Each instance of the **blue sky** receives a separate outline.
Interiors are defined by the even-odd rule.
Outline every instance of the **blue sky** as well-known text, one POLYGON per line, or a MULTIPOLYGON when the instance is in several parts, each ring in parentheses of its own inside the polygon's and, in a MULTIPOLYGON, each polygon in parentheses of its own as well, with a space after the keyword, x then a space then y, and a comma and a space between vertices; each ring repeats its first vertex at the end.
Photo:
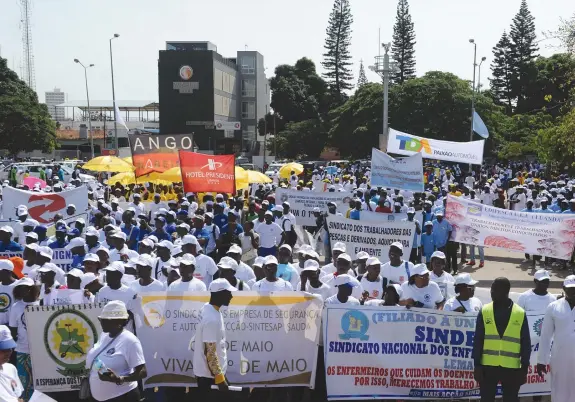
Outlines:
MULTIPOLYGON (((32 22, 36 77, 36 87, 40 100, 44 102, 44 92, 58 86, 68 94, 68 100, 82 100, 85 94, 82 68, 73 62, 74 58, 97 65, 89 72, 90 98, 100 100, 111 99, 111 85, 108 40, 115 33, 122 35, 114 42, 114 58, 116 97, 120 100, 157 100, 157 66, 158 50, 163 49, 166 41, 195 41, 208 40, 216 44, 220 53, 232 57, 238 49, 257 50, 264 55, 268 77, 278 64, 292 63, 304 55, 314 60, 320 71, 327 22, 333 0, 292 0, 288 2, 272 0, 221 0, 217 1, 153 0, 33 0, 32 22)), ((492 49, 519 9, 520 0, 410 0, 410 7, 417 35, 416 55, 418 76, 430 70, 450 71, 465 79, 472 79, 473 47, 467 40, 474 37, 478 45, 478 59, 485 55, 487 59, 482 68, 482 85, 487 85, 492 49)), ((368 65, 378 53, 378 31, 380 27, 382 41, 391 41, 396 10, 396 0, 350 0, 354 19, 351 51, 354 62, 354 74, 357 79, 360 58, 368 65)), ((18 73, 22 57, 19 0, 3 0, 0 15, 0 53, 18 73)), ((529 7, 536 20, 537 32, 541 40, 543 31, 556 29, 561 17, 567 18, 575 13, 575 0, 528 0, 529 7)), ((555 52, 553 41, 540 42, 540 54, 549 55, 555 52)), ((373 81, 379 78, 368 70, 368 78, 373 81)))

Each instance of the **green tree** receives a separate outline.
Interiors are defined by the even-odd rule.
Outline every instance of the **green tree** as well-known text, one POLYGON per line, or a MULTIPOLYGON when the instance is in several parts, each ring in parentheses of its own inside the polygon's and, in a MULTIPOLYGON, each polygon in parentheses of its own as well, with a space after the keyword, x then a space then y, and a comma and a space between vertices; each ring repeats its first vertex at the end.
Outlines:
POLYGON ((366 76, 364 67, 363 60, 361 60, 360 63, 359 75, 358 79, 357 88, 361 88, 361 87, 369 82, 366 76))
POLYGON ((534 61, 538 55, 538 48, 536 40, 536 35, 535 20, 528 8, 526 0, 522 0, 519 12, 515 16, 512 23, 510 33, 512 60, 512 94, 516 101, 516 112, 521 113, 527 111, 526 101, 527 91, 535 72, 534 61))
POLYGON ((511 43, 505 30, 501 38, 497 44, 493 49, 494 58, 491 65, 492 75, 493 78, 489 78, 492 96, 496 103, 505 107, 507 114, 511 114, 513 109, 513 103, 512 84, 513 78, 511 48, 511 43))
POLYGON ((540 112, 533 114, 517 114, 506 118, 502 121, 500 133, 501 133, 501 142, 497 149, 497 154, 500 159, 523 159, 527 154, 537 155, 539 146, 538 138, 538 131, 553 126, 553 118, 548 114, 540 112))
POLYGON ((397 70, 391 74, 391 81, 395 83, 401 83, 416 76, 415 45, 416 44, 414 27, 409 10, 408 0, 399 0, 397 8, 396 23, 395 21, 394 29, 391 53, 394 60, 396 62, 397 70))
POLYGON ((537 148, 540 158, 547 163, 556 164, 561 168, 568 167, 571 174, 575 169, 575 134, 575 108, 559 120, 558 124, 551 125, 544 129, 539 130, 537 138, 537 148))
POLYGON ((351 41, 351 25, 353 22, 349 0, 335 0, 329 19, 324 47, 326 51, 322 65, 325 70, 324 76, 328 83, 335 103, 340 105, 346 98, 344 91, 353 89, 353 75, 351 69, 352 64, 350 51, 351 41))
POLYGON ((277 150, 277 157, 294 159, 299 158, 318 158, 325 147, 328 135, 324 123, 319 119, 311 119, 303 121, 287 123, 284 129, 281 133, 268 143, 268 150, 271 151, 277 150))
POLYGON ((548 32, 546 33, 546 37, 549 38, 558 39, 567 52, 575 55, 575 12, 570 19, 565 19, 561 18, 561 22, 559 27, 556 31, 548 32))
POLYGON ((39 103, 36 93, 18 78, 17 74, 8 68, 6 59, 0 58, 0 149, 7 150, 10 154, 15 155, 20 152, 30 152, 36 150, 40 150, 44 152, 49 152, 53 150, 56 144, 56 125, 51 119, 46 105, 39 103))

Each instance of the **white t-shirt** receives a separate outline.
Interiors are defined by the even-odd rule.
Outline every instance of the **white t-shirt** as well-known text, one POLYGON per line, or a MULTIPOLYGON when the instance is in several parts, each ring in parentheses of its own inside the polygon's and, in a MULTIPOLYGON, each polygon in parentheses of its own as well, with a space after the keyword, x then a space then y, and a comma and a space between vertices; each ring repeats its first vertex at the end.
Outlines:
POLYGON ((122 284, 120 288, 115 290, 110 288, 109 285, 107 285, 100 289, 96 296, 96 302, 102 302, 106 303, 110 301, 117 300, 121 301, 125 303, 128 310, 132 310, 134 301, 137 295, 135 291, 126 285, 122 284))
POLYGON ((362 278, 360 282, 363 292, 368 291, 369 293, 369 299, 382 299, 383 293, 383 279, 380 275, 375 282, 370 282, 367 278, 367 273, 362 278))
POLYGON ((19 378, 17 370, 15 366, 9 363, 4 363, 0 370, 0 401, 5 402, 18 402, 21 395, 23 391, 23 387, 19 378))
POLYGON ((557 300, 556 296, 549 293, 543 296, 540 296, 534 293, 533 290, 528 290, 520 295, 516 303, 525 310, 528 311, 544 311, 547 309, 548 305, 557 300))
POLYGON ((241 280, 247 283, 249 281, 256 278, 252 268, 248 265, 246 264, 242 261, 239 262, 235 277, 239 280, 241 280))
POLYGON ((9 285, 2 285, 0 282, 0 324, 4 325, 8 325, 10 316, 9 318, 10 309, 14 301, 13 290, 16 284, 16 281, 9 285))
POLYGON ((198 254, 195 258, 196 262, 194 273, 194 277, 201 281, 203 281, 207 288, 212 281, 213 275, 219 270, 216 264, 212 258, 206 255, 202 254, 198 254))
POLYGON ((193 365, 193 372, 196 377, 214 378, 208 366, 207 360, 204 350, 204 343, 216 343, 216 352, 222 373, 225 374, 228 364, 227 358, 225 329, 222 314, 207 302, 202 308, 200 312, 200 318, 194 338, 193 365))
POLYGON ((454 288, 455 280, 452 275, 444 271, 441 276, 438 277, 432 270, 430 273, 430 280, 438 284, 444 298, 444 299, 448 299, 455 296, 455 292, 454 288))
POLYGON ((462 306, 466 309, 466 313, 469 312, 478 312, 482 310, 483 305, 481 301, 477 298, 473 297, 468 300, 462 301, 464 300, 458 301, 455 296, 447 300, 443 308, 444 311, 453 311, 462 306))
POLYGON ((335 273, 337 269, 333 263, 331 263, 324 265, 321 269, 320 278, 327 275, 335 273))
POLYGON ((410 285, 406 282, 401 285, 402 295, 401 300, 413 299, 414 301, 423 303, 425 309, 426 308, 437 309, 436 305, 444 300, 444 298, 438 285, 434 282, 430 281, 428 285, 423 288, 419 288, 415 285, 410 285))
POLYGON ((137 381, 127 382, 121 385, 114 383, 101 381, 98 376, 98 368, 103 367, 107 368, 119 376, 126 376, 133 373, 135 367, 145 364, 145 360, 141 343, 135 335, 125 329, 109 344, 111 339, 108 333, 102 333, 100 339, 88 353, 85 367, 90 368, 93 360, 97 359, 90 373, 89 379, 93 398, 98 401, 105 401, 123 395, 137 387, 137 381), (103 353, 99 353, 101 349, 104 349, 103 353))
POLYGON ((126 255, 129 261, 130 260, 138 257, 139 255, 136 251, 132 250, 130 250, 126 245, 122 250, 118 250, 116 249, 110 250, 109 261, 112 262, 117 261, 121 261, 123 255, 126 255))
POLYGON ((291 283, 279 278, 274 282, 270 282, 265 278, 253 284, 252 290, 261 292, 284 291, 289 291, 293 290, 291 283))
POLYGON ((346 303, 342 303, 337 297, 337 295, 332 295, 334 296, 329 297, 325 300, 324 304, 339 304, 360 305, 360 301, 352 296, 349 296, 347 301, 346 303))
POLYGON ((166 286, 164 283, 152 278, 153 281, 148 285, 144 286, 140 284, 140 280, 136 280, 130 283, 129 287, 136 292, 135 293, 139 294, 147 292, 162 291, 166 291, 166 286))
MULTIPOLYGON (((308 281, 305 288, 308 293, 321 296, 322 300, 326 300, 332 294, 330 286, 325 284, 326 283, 321 283, 321 285, 319 288, 315 288, 310 285, 309 281, 308 281)), ((298 283, 297 291, 301 288, 301 283, 298 283)))
POLYGON ((12 307, 10 312, 9 325, 10 327, 17 328, 17 345, 15 349, 16 352, 28 354, 30 353, 29 348, 27 337, 27 328, 25 316, 25 310, 28 305, 39 305, 39 301, 29 302, 17 301, 12 307))
POLYGON ((409 279, 408 270, 410 274, 415 266, 410 261, 404 261, 398 266, 392 266, 390 261, 382 265, 380 274, 383 278, 387 278, 389 284, 393 283, 398 284, 402 284, 409 279))
POLYGON ((271 248, 275 246, 280 244, 283 230, 280 226, 273 222, 270 224, 262 224, 257 227, 256 231, 260 236, 260 247, 265 248, 271 248))
POLYGON ((192 280, 187 282, 183 282, 180 278, 170 284, 168 291, 180 292, 201 291, 206 291, 207 288, 204 282, 196 278, 192 278, 192 280))

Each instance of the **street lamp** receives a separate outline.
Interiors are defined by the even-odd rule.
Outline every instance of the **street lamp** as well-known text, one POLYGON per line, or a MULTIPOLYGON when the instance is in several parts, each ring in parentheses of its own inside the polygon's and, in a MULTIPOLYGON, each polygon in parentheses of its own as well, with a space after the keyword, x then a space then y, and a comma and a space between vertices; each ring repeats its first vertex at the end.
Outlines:
POLYGON ((121 35, 117 34, 113 34, 115 35, 109 40, 110 59, 111 67, 112 89, 113 102, 114 112, 114 136, 116 155, 119 155, 118 132, 117 130, 116 101, 115 97, 114 74, 113 61, 112 44, 112 40, 117 38, 121 35))
POLYGON ((470 141, 474 140, 473 139, 473 125, 475 110, 475 89, 476 69, 477 65, 476 60, 477 49, 477 45, 474 40, 475 39, 469 39, 469 43, 473 44, 474 46, 474 51, 473 72, 472 95, 471 119, 470 136, 470 141))
POLYGON ((390 66, 389 51, 391 48, 391 43, 382 43, 381 46, 385 49, 385 53, 382 57, 381 55, 375 57, 375 65, 367 67, 372 71, 376 72, 383 80, 383 130, 379 140, 379 149, 386 151, 388 139, 388 119, 389 89, 390 73, 395 66, 390 66))
POLYGON ((91 153, 91 158, 93 159, 95 155, 94 150, 94 146, 93 135, 91 125, 91 115, 89 95, 88 85, 87 70, 89 68, 94 67, 94 64, 89 64, 91 65, 86 66, 82 63, 81 63, 79 59, 74 59, 74 62, 81 65, 84 69, 85 75, 85 82, 87 102, 88 112, 88 128, 90 141, 91 153))
POLYGON ((477 93, 479 93, 480 92, 481 82, 480 83, 481 77, 481 66, 484 61, 486 61, 486 57, 482 57, 482 58, 479 64, 478 71, 478 78, 477 89, 477 93))

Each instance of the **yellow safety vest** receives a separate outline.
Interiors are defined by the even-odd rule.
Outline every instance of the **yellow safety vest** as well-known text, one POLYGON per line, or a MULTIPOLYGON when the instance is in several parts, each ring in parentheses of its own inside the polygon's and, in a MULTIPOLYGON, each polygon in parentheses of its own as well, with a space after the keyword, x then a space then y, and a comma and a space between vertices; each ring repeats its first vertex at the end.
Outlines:
POLYGON ((520 354, 521 350, 521 330, 525 316, 525 311, 514 302, 508 324, 502 337, 498 333, 494 317, 493 303, 489 303, 482 308, 482 314, 485 331, 483 350, 481 361, 481 365, 492 366, 498 366, 506 368, 521 368, 520 354))

